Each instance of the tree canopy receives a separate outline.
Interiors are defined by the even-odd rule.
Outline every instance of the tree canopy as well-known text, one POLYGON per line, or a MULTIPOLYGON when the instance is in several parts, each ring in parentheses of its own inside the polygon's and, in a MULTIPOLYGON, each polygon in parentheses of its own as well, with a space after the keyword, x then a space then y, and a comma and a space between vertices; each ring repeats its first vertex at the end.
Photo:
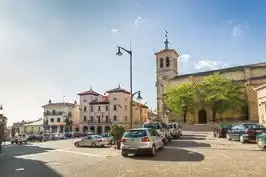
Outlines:
POLYGON ((212 118, 214 122, 216 118, 216 114, 222 115, 226 110, 234 109, 240 112, 246 104, 242 90, 241 92, 242 87, 234 83, 232 79, 223 76, 217 73, 204 77, 202 81, 201 81, 196 84, 193 82, 186 82, 170 87, 167 91, 165 95, 165 99, 164 101, 167 108, 172 111, 179 114, 183 114, 185 122, 187 113, 193 113, 196 107, 200 105, 211 108, 213 113, 212 118))

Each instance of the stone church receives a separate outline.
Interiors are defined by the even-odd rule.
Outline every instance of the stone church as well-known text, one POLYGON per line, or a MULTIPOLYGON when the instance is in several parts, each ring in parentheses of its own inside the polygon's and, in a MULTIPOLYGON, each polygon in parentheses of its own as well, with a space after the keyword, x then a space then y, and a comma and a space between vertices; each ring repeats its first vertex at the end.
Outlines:
MULTIPOLYGON (((169 43, 167 37, 165 42, 165 48, 159 52, 155 53, 156 59, 156 75, 157 97, 157 108, 158 116, 164 120, 162 121, 169 121, 178 119, 182 121, 182 116, 173 114, 166 109, 164 105, 164 98, 163 96, 166 91, 167 87, 178 84, 182 82, 192 81, 197 82, 201 80, 206 76, 219 72, 221 75, 228 76, 238 83, 244 86, 244 91, 246 98, 248 102, 247 110, 242 113, 237 113, 234 111, 227 111, 223 117, 223 121, 232 121, 243 120, 243 116, 245 120, 258 121, 258 117, 257 98, 256 92, 254 88, 266 83, 266 62, 241 66, 230 67, 221 69, 195 73, 179 75, 178 65, 180 54, 174 49, 170 49, 168 45, 169 43)), ((195 108, 195 113, 187 115, 187 122, 193 124, 205 124, 212 121, 212 111, 206 107, 201 106, 195 108)))

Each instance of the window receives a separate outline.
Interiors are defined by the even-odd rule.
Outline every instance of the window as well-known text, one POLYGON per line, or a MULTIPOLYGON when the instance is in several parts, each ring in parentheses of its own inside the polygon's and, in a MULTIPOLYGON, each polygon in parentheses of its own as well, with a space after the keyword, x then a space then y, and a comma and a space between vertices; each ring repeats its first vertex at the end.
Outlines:
POLYGON ((109 116, 106 116, 106 123, 110 122, 109 121, 109 116))
POLYGON ((97 116, 98 122, 99 124, 100 122, 101 117, 99 116, 97 116))
POLYGON ((170 60, 168 56, 166 59, 166 67, 169 67, 170 65, 170 60))
POLYGON ((84 108, 84 112, 86 112, 87 107, 85 105, 84 108))
POLYGON ((86 121, 87 119, 85 115, 83 120, 86 121))
POLYGON ((163 68, 164 67, 163 58, 160 58, 160 63, 159 61, 160 67, 161 68, 163 68))
POLYGON ((85 103, 87 100, 84 100, 85 103))
POLYGON ((114 105, 114 111, 117 111, 117 105, 114 105))
POLYGON ((50 122, 54 122, 54 118, 52 118, 51 117, 50 122))
POLYGON ((125 122, 127 122, 127 116, 125 116, 125 122))
POLYGON ((92 115, 90 118, 91 123, 92 121, 93 123, 93 119, 94 119, 92 115))
POLYGON ((60 118, 57 118, 57 122, 60 122, 60 118))
POLYGON ((106 105, 106 111, 108 111, 108 105, 106 105))
POLYGON ((101 106, 98 106, 98 111, 101 111, 101 106))
POLYGON ((113 98, 113 100, 117 100, 117 98, 113 98))
POLYGON ((127 110, 127 105, 125 105, 125 110, 127 110))
POLYGON ((91 106, 90 111, 93 112, 93 106, 91 106))
POLYGON ((157 135, 154 130, 155 129, 150 129, 148 130, 151 137, 152 136, 157 136, 157 135))
POLYGON ((114 121, 118 120, 117 119, 117 116, 115 114, 113 117, 114 121))

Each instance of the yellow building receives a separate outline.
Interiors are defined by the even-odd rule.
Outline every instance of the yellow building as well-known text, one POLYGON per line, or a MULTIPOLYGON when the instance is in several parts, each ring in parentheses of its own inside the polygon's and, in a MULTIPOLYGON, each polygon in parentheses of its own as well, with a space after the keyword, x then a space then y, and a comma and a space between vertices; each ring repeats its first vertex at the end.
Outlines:
MULTIPOLYGON (((186 74, 180 75, 178 68, 178 60, 180 55, 177 51, 173 49, 169 49, 168 45, 168 41, 166 38, 165 44, 165 48, 159 52, 155 53, 156 57, 156 69, 157 101, 157 108, 158 114, 160 118, 165 118, 164 121, 168 121, 170 119, 176 120, 177 119, 182 119, 182 116, 170 113, 168 113, 165 107, 163 102, 164 98, 165 88, 185 82, 191 81, 196 82, 200 81, 206 76, 219 72, 221 75, 229 77, 233 80, 238 84, 244 86, 244 94, 248 102, 248 107, 242 113, 238 113, 233 110, 228 111, 223 117, 223 121, 230 121, 242 119, 250 120, 254 121, 258 121, 257 93, 254 89, 255 88, 265 83, 266 83, 266 63, 260 63, 248 65, 225 68, 218 70, 214 70, 196 73, 186 74)), ((195 114, 189 114, 187 119, 189 123, 197 123, 204 124, 212 121, 212 111, 206 107, 199 106, 195 108, 195 114)))
POLYGON ((134 127, 140 127, 143 123, 147 121, 148 119, 149 112, 147 111, 149 111, 148 106, 147 106, 144 104, 134 101, 133 104, 132 113, 133 117, 132 118, 132 122, 134 127))
POLYGON ((44 129, 43 128, 43 124, 44 120, 41 118, 39 119, 34 121, 30 121, 22 125, 21 129, 21 133, 30 134, 39 134, 43 133, 44 129))
POLYGON ((255 91, 257 91, 257 95, 258 105, 257 103, 258 109, 258 113, 259 123, 262 124, 266 125, 266 84, 263 85, 259 87, 255 88, 255 91))

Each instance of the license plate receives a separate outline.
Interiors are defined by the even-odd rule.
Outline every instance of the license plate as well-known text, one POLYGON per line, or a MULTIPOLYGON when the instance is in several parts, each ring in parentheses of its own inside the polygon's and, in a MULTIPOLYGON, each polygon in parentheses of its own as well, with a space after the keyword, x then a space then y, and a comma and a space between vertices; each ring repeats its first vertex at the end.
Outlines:
POLYGON ((261 132, 263 131, 261 130, 256 130, 256 132, 260 133, 261 132))
POLYGON ((128 148, 131 150, 137 150, 139 148, 128 148))

